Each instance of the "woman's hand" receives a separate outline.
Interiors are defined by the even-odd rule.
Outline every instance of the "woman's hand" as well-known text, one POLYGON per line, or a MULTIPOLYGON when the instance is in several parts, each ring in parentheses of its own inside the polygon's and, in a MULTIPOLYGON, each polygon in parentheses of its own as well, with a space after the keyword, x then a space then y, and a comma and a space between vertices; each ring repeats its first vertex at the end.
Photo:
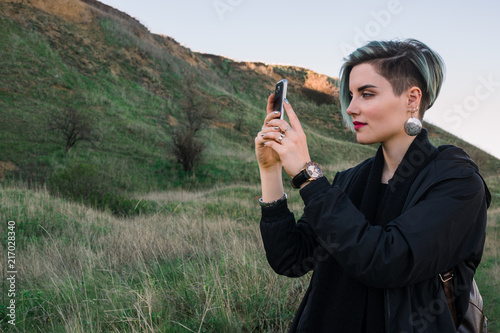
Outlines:
POLYGON ((280 113, 273 110, 274 98, 274 93, 269 96, 267 104, 267 115, 264 121, 264 124, 261 131, 257 135, 255 139, 255 151, 260 170, 265 171, 269 170, 272 171, 281 171, 282 165, 278 154, 274 150, 266 148, 264 144, 271 139, 265 138, 268 133, 279 133, 279 129, 272 127, 268 126, 271 120, 278 118, 279 120, 280 113))
POLYGON ((284 120, 279 120, 279 114, 274 114, 272 109, 273 105, 274 95, 272 94, 268 100, 267 115, 264 127, 255 140, 258 161, 260 167, 275 166, 280 162, 290 177, 293 177, 300 172, 306 163, 310 161, 306 138, 299 120, 290 104, 285 100, 284 107, 290 121, 290 125, 284 120))

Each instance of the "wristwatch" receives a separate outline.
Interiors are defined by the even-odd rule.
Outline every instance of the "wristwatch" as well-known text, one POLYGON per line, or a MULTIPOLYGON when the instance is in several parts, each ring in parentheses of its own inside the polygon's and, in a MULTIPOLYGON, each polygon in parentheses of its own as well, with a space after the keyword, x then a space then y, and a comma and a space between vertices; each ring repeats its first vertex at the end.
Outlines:
POLYGON ((311 162, 307 162, 304 167, 297 175, 292 178, 291 183, 292 187, 296 188, 300 188, 301 185, 308 181, 316 180, 317 179, 323 176, 323 173, 321 168, 317 163, 311 162))

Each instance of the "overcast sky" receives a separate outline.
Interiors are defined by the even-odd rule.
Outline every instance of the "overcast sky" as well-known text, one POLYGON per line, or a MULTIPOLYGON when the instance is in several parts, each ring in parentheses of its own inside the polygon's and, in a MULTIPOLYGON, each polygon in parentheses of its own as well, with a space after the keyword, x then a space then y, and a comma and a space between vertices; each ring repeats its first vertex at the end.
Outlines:
POLYGON ((272 1, 256 0, 100 0, 106 4, 112 6, 136 18, 154 33, 166 35, 195 51, 221 55, 239 61, 249 61, 300 66, 334 77, 338 76, 343 57, 369 40, 378 40, 414 38, 421 40, 440 54, 446 63, 446 79, 440 96, 433 107, 426 113, 426 120, 480 147, 500 159, 500 45, 497 41, 500 33, 500 1, 492 0, 466 1, 462 0, 454 1, 425 0, 415 1, 393 0, 322 1, 318 0, 276 0, 272 1))

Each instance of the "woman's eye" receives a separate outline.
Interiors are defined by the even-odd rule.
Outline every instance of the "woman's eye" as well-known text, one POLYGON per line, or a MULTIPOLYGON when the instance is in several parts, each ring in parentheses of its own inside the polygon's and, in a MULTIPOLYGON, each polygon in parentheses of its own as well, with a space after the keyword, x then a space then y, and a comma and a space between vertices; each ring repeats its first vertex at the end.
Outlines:
POLYGON ((364 98, 369 97, 371 97, 375 95, 371 93, 363 93, 362 95, 364 98))

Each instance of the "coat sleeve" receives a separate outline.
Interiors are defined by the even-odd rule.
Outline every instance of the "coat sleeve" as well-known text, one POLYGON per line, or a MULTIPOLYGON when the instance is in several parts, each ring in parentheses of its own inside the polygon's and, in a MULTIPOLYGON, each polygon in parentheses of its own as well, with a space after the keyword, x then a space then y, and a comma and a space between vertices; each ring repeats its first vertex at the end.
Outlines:
POLYGON ((486 204, 484 183, 478 174, 474 173, 470 176, 445 180, 433 185, 419 201, 390 223, 385 228, 371 225, 340 188, 334 186, 326 191, 316 191, 312 184, 305 188, 301 194, 306 204, 304 214, 320 245, 339 262, 347 273, 367 285, 379 288, 396 288, 408 285, 437 276, 464 260, 472 258, 480 259, 484 245, 486 222, 486 204))
MULTIPOLYGON (((316 240, 316 236, 304 216, 296 222, 293 213, 288 210, 286 202, 275 207, 269 208, 262 208, 262 217, 260 223, 260 228, 267 259, 270 265, 276 273, 290 277, 299 277, 314 269, 316 255, 320 247, 316 240)), ((322 192, 331 186, 325 178, 321 180, 322 192)))

